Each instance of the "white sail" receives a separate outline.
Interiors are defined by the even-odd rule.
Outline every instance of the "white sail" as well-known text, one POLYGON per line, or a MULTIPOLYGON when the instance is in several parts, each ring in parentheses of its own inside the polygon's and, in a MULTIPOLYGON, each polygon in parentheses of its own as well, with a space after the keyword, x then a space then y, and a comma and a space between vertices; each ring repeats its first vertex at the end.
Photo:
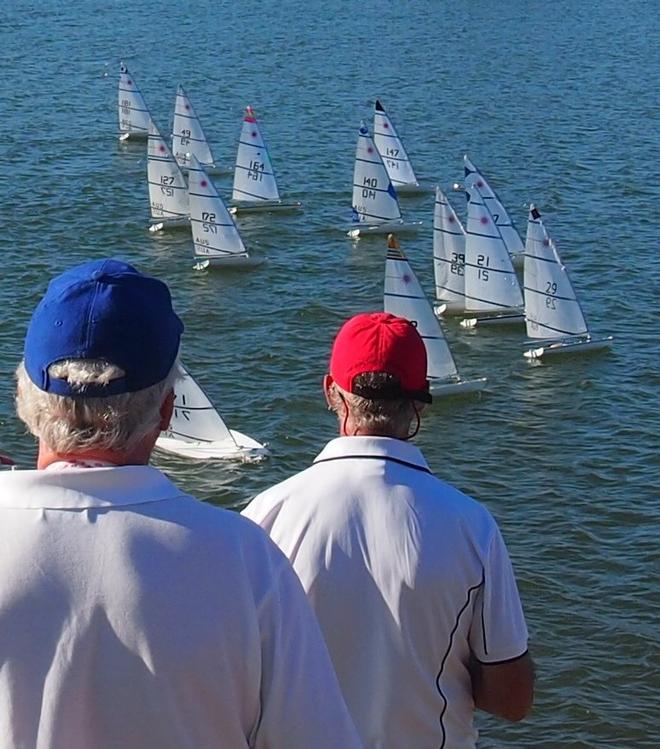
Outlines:
POLYGON ((184 168, 188 168, 191 154, 195 156, 203 167, 208 168, 215 167, 214 159, 201 124, 189 98, 182 86, 179 84, 176 95, 172 134, 172 152, 178 164, 184 168))
POLYGON ((247 106, 239 140, 234 177, 232 200, 244 202, 277 201, 280 199, 276 180, 266 145, 262 136, 252 107, 247 106))
POLYGON ((465 308, 465 230, 448 199, 441 189, 437 186, 435 200, 433 233, 433 248, 435 287, 436 299, 446 303, 449 308, 461 310, 465 308))
POLYGON ((121 61, 118 91, 119 138, 123 140, 132 137, 147 138, 151 118, 148 108, 137 84, 125 64, 121 61))
POLYGON ((565 267, 561 262, 554 243, 549 237, 536 207, 531 204, 528 220, 525 248, 524 269, 524 285, 526 324, 527 334, 530 338, 555 339, 588 334, 587 324, 565 267))
POLYGON ((464 182, 466 189, 475 185, 479 190, 483 199, 486 203, 500 232, 509 254, 517 255, 524 252, 524 246, 520 236, 508 213, 496 193, 490 186, 484 176, 465 154, 464 159, 464 182))
POLYGON ((382 159, 368 131, 366 125, 363 121, 360 126, 356 152, 353 182, 353 221, 357 223, 377 224, 402 220, 397 196, 382 159))
POLYGON ((411 185, 419 188, 419 184, 404 146, 392 122, 381 103, 378 99, 375 104, 374 121, 374 142, 382 158, 390 179, 396 189, 411 185))
POLYGON ((195 156, 191 154, 189 172, 189 197, 190 217, 194 246, 195 260, 230 261, 239 257, 249 257, 233 217, 229 213, 215 186, 195 156))
POLYGON ((165 224, 169 221, 183 221, 189 214, 188 188, 183 175, 170 150, 154 123, 151 120, 149 129, 147 161, 147 168, 151 215, 153 220, 162 220, 165 224))
POLYGON ((427 354, 429 380, 455 378, 458 374, 454 360, 440 325, 408 261, 394 240, 388 243, 384 290, 384 310, 388 312, 407 319, 414 323, 426 346, 427 354))
POLYGON ((183 366, 179 363, 180 377, 175 383, 174 389, 175 397, 173 414, 168 428, 162 433, 163 437, 171 438, 184 442, 196 443, 203 442, 209 443, 222 442, 227 442, 236 446, 235 440, 221 417, 204 392, 183 366))
POLYGON ((468 200, 468 213, 465 248, 465 306, 467 310, 485 312, 522 307, 523 303, 522 293, 508 252, 500 231, 488 206, 476 184, 466 189, 468 200))

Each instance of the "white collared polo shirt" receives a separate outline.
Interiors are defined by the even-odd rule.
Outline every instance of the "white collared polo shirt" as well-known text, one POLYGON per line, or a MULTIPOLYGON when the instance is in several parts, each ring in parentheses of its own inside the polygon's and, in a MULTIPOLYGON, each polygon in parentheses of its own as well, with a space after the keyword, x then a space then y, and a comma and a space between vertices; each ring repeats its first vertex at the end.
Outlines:
POLYGON ((62 470, 0 473, 0 746, 4 749, 267 749, 360 747, 359 740, 346 710, 318 627, 299 582, 283 555, 259 528, 234 513, 214 508, 181 493, 162 473, 148 466, 81 468, 65 465, 62 470))
POLYGON ((409 443, 390 438, 357 436, 336 438, 326 446, 311 467, 256 497, 243 512, 264 527, 291 561, 302 582, 320 622, 348 706, 366 749, 473 749, 476 744, 470 678, 467 667, 470 653, 486 664, 518 658, 527 651, 527 631, 511 565, 501 536, 491 514, 480 504, 433 476, 421 452, 409 443))

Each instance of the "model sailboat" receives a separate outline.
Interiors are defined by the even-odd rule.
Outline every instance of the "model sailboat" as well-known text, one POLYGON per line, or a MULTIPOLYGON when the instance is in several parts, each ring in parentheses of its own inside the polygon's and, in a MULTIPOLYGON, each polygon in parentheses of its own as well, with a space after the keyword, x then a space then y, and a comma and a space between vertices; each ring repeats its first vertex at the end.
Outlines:
POLYGON ((156 442, 156 447, 182 457, 201 460, 210 459, 232 459, 244 461, 253 461, 262 459, 268 455, 268 450, 261 444, 246 435, 228 428, 220 415, 201 388, 180 363, 180 377, 174 385, 175 398, 173 414, 168 428, 160 435, 156 442))
POLYGON ((229 213, 215 186, 195 156, 191 154, 189 172, 189 194, 190 220, 194 245, 194 257, 197 262, 195 269, 203 269, 210 266, 242 266, 255 265, 260 262, 249 256, 233 218, 229 213))
POLYGON ((220 171, 217 166, 200 121, 185 90, 179 84, 176 95, 172 134, 172 152, 179 166, 184 169, 190 168, 190 155, 194 155, 208 174, 220 171))
POLYGON ((525 248, 524 271, 524 286, 527 336, 533 339, 543 339, 543 345, 525 351, 524 356, 530 359, 537 359, 546 356, 579 351, 596 351, 610 348, 612 337, 597 339, 591 337, 584 314, 577 298, 565 266, 561 262, 558 253, 542 222, 540 212, 531 204, 529 214, 525 248))
POLYGON ((391 120, 380 101, 376 99, 374 117, 374 142, 382 158, 389 177, 395 189, 399 195, 410 194, 425 192, 425 188, 419 184, 406 150, 391 120))
POLYGON ((517 265, 522 265, 524 246, 521 238, 511 218, 496 193, 490 186, 484 176, 466 154, 464 156, 464 183, 466 189, 476 186, 479 190, 483 200, 487 204, 500 233, 507 250, 512 257, 513 262, 517 265))
POLYGON ((384 292, 384 310, 413 322, 425 343, 427 354, 427 368, 431 394, 437 396, 453 395, 478 391, 484 388, 487 379, 464 380, 460 377, 452 354, 439 322, 408 261, 400 249, 397 239, 391 234, 388 239, 384 292))
POLYGON ((301 202, 285 202, 281 200, 276 179, 267 147, 260 131, 253 108, 247 105, 238 145, 232 195, 232 204, 235 210, 242 212, 253 211, 270 211, 297 210, 301 208, 301 202))
POLYGON ((468 216, 466 232, 464 277, 465 285, 465 310, 475 315, 461 321, 461 325, 468 328, 489 324, 524 323, 523 297, 511 259, 495 219, 491 212, 489 203, 483 198, 479 188, 476 184, 466 190, 468 198, 468 216))
POLYGON ((381 157, 370 135, 366 124, 362 122, 359 131, 355 160, 353 183, 353 196, 352 207, 354 228, 348 231, 348 236, 355 238, 368 234, 387 234, 391 232, 417 231, 422 222, 404 222, 401 216, 398 198, 381 157))
POLYGON ((151 117, 147 106, 138 86, 133 77, 129 72, 125 63, 121 62, 118 92, 119 141, 147 139, 151 117))
POLYGON ((435 288, 436 299, 442 304, 435 309, 436 314, 463 312, 465 308, 465 248, 466 236, 464 228, 445 194, 437 186, 435 199, 433 233, 433 249, 435 288))
POLYGON ((182 172, 165 141, 152 120, 149 127, 147 159, 147 172, 150 202, 151 220, 150 232, 156 232, 166 228, 187 226, 189 222, 188 188, 182 172))

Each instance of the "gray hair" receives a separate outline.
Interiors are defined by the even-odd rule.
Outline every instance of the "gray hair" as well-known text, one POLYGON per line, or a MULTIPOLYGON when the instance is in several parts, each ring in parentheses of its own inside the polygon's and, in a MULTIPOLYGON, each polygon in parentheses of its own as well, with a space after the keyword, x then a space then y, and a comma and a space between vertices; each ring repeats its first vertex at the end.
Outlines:
MULTIPOLYGON (((343 420, 343 401, 349 410, 353 424, 357 431, 388 436, 398 436, 407 435, 412 421, 424 406, 408 398, 366 398, 347 392, 333 382, 328 390, 328 398, 331 410, 335 412, 341 424, 343 420)), ((384 393, 390 391, 397 378, 387 373, 379 372, 359 374, 354 380, 354 388, 377 393, 381 389, 384 393)))
POLYGON ((17 384, 16 403, 17 414, 32 434, 54 452, 66 454, 90 450, 125 451, 132 449, 148 434, 158 427, 160 420, 160 408, 166 395, 173 387, 179 375, 176 363, 163 381, 139 391, 104 397, 84 397, 85 386, 92 384, 105 384, 125 374, 122 369, 103 360, 90 360, 66 360, 52 364, 48 371, 51 377, 65 379, 82 393, 75 396, 61 396, 40 390, 30 379, 22 360, 16 371, 17 384))

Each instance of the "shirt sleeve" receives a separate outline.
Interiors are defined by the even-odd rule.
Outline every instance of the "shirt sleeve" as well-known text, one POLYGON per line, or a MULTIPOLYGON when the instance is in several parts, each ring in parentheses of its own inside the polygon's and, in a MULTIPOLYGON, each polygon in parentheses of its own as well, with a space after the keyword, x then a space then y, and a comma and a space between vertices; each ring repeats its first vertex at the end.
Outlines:
POLYGON ((499 530, 495 527, 484 563, 483 580, 474 602, 474 612, 469 638, 470 648, 477 659, 484 663, 495 664, 522 656, 527 651, 528 633, 512 566, 503 540, 499 530))
POLYGON ((291 749, 295 747, 313 747, 317 749, 359 749, 362 745, 346 706, 318 624, 299 580, 283 556, 277 587, 261 606, 260 619, 262 638, 262 706, 260 719, 251 746, 255 749, 291 749))

